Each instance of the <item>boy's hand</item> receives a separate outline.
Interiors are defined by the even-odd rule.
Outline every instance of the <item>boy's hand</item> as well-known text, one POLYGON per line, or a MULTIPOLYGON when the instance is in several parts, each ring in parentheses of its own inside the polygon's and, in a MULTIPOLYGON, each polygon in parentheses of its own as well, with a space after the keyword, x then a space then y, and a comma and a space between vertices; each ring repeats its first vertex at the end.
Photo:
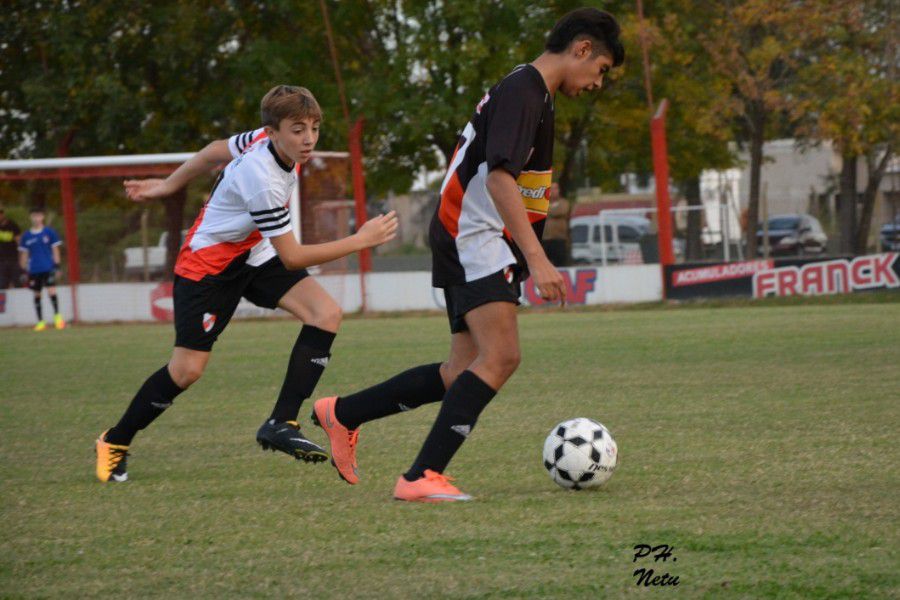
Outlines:
POLYGON ((528 260, 528 266, 535 285, 542 299, 553 302, 559 302, 564 306, 566 302, 566 295, 567 291, 564 278, 548 259, 545 254, 541 254, 532 259, 528 260))
POLYGON ((364 249, 380 245, 395 238, 398 227, 398 221, 395 210, 385 215, 380 215, 365 222, 355 235, 363 245, 364 249))
POLYGON ((175 190, 170 189, 165 180, 161 179, 144 179, 140 180, 124 180, 125 191, 128 198, 136 202, 142 202, 166 197, 171 195, 175 190))

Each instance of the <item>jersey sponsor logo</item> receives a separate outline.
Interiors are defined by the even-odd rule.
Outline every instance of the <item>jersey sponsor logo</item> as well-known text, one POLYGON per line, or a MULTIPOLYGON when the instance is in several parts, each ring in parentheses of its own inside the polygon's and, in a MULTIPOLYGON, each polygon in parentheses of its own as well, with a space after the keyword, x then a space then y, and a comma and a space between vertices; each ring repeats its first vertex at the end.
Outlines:
POLYGON ((851 260, 843 259, 809 263, 801 266, 786 266, 753 274, 753 297, 801 295, 818 295, 842 293, 849 293, 854 291, 881 288, 900 288, 900 276, 894 268, 900 253, 886 253, 877 255, 860 256, 851 260))
POLYGON ((527 211, 542 215, 546 215, 549 209, 550 202, 549 197, 549 191, 552 181, 552 171, 523 171, 518 177, 517 182, 523 202, 527 211))
POLYGON ((203 314, 202 325, 204 332, 210 332, 213 328, 216 322, 216 315, 208 312, 203 314))
POLYGON ((672 285, 676 287, 688 285, 694 285, 747 277, 756 273, 771 269, 774 265, 773 260, 758 260, 715 265, 678 271, 673 274, 672 285))

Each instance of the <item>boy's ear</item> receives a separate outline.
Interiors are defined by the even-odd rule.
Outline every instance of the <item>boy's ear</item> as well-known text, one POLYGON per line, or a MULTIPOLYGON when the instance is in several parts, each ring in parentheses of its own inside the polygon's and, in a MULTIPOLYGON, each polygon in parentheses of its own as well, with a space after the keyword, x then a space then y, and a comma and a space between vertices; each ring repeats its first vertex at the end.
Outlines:
POLYGON ((593 50, 593 45, 590 39, 582 39, 573 43, 573 54, 579 58, 582 58, 586 56, 590 56, 593 50))
POLYGON ((272 134, 272 133, 277 131, 276 129, 269 125, 264 125, 264 130, 267 136, 271 138, 272 134))

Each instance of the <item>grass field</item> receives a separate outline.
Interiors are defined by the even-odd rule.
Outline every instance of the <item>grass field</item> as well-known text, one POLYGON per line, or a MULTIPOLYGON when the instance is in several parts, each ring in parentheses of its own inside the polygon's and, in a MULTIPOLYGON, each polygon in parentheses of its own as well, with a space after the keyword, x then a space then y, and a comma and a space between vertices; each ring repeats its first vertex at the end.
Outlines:
MULTIPOLYGON (((92 442, 101 429, 114 423, 138 385, 166 359, 173 334, 168 326, 140 325, 74 328, 61 332, 1 331, 0 437, 2 502, 0 550, 0 598, 284 597, 337 598, 564 598, 679 597, 884 598, 900 596, 900 336, 900 302, 880 303, 523 314, 521 325, 524 359, 520 370, 485 413, 449 471, 477 502, 453 505, 409 505, 389 500, 393 484, 415 455, 436 411, 435 405, 370 424, 363 428, 360 445, 361 485, 346 486, 327 464, 312 466, 258 450, 253 437, 275 398, 297 327, 288 321, 233 323, 220 341, 205 377, 134 443, 127 485, 100 485, 94 480, 92 442), (620 468, 607 486, 594 492, 567 492, 555 487, 541 466, 541 442, 555 422, 584 415, 603 421, 618 439, 620 468), (678 588, 640 589, 632 572, 641 565, 679 577, 678 588), (671 544, 677 561, 632 563, 633 546, 671 544)), ((444 317, 346 320, 319 392, 347 393, 413 365, 442 359, 448 339, 444 317)))

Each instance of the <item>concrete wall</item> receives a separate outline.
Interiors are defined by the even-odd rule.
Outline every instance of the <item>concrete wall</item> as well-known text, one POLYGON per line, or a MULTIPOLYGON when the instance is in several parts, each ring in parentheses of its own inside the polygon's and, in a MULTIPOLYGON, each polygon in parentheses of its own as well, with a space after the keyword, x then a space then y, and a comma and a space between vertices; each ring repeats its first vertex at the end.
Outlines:
MULTIPOLYGON (((172 306, 171 283, 127 283, 123 284, 82 284, 77 288, 80 321, 91 323, 127 321, 148 322, 171 320, 172 306)), ((575 267, 560 269, 568 284, 570 305, 586 305, 659 301, 662 297, 662 280, 658 264, 600 267, 575 267)), ((365 278, 368 309, 374 311, 444 310, 443 292, 431 287, 431 273, 422 271, 397 273, 372 273, 365 278)), ((0 326, 30 326, 36 321, 31 291, 26 289, 0 291, 0 326)), ((361 308, 360 278, 357 274, 316 276, 316 280, 340 303, 345 312, 356 312, 361 308)), ((242 300, 233 318, 277 316, 278 312, 260 308, 242 300)), ((71 290, 69 286, 59 286, 60 310, 70 321, 73 315, 71 290)), ((538 305, 543 303, 530 280, 523 285, 523 303, 538 305)), ((45 315, 50 314, 50 305, 44 294, 45 315)))

